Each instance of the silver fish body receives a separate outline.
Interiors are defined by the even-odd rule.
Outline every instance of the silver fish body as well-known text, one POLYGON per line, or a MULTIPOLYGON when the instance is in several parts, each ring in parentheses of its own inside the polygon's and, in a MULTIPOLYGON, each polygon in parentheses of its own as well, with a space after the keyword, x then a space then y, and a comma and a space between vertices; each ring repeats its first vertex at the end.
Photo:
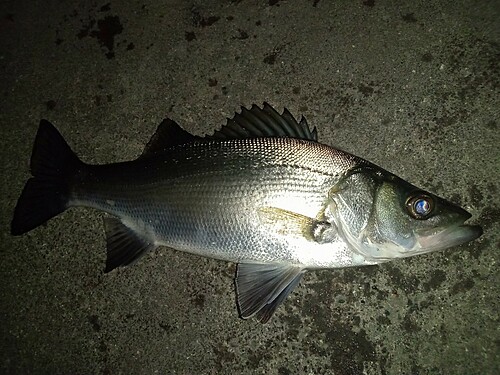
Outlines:
POLYGON ((133 263, 144 254, 160 245, 195 254, 238 263, 236 284, 240 314, 244 319, 255 315, 264 323, 299 282, 305 270, 368 265, 451 247, 481 236, 481 227, 464 224, 471 215, 458 206, 414 186, 392 174, 356 156, 317 142, 315 129, 311 131, 303 118, 299 124, 287 110, 281 116, 268 103, 261 108, 244 109, 212 136, 200 137, 189 134, 169 119, 162 123, 141 156, 133 161, 103 165, 88 165, 79 160, 53 126, 43 119, 35 141, 31 162, 32 178, 27 182, 15 209, 11 231, 15 236, 29 231, 68 208, 76 206, 92 207, 111 214, 104 219, 107 236, 107 258, 105 272, 133 263))
POLYGON ((84 167, 72 189, 68 205, 94 207, 118 217, 128 227, 156 245, 165 245, 179 250, 228 261, 285 262, 307 268, 332 268, 366 264, 363 258, 349 251, 345 242, 339 237, 326 242, 313 241, 302 234, 298 228, 280 228, 284 222, 272 220, 270 208, 289 212, 315 219, 328 205, 328 192, 347 171, 364 163, 361 159, 317 142, 292 138, 249 138, 223 141, 211 140, 180 145, 152 157, 113 165, 84 167))

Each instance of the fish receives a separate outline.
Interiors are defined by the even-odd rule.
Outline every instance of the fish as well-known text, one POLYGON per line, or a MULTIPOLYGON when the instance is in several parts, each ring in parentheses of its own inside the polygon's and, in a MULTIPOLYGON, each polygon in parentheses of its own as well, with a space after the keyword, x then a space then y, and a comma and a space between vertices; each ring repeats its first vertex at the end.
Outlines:
POLYGON ((189 133, 171 119, 163 120, 139 157, 134 160, 109 164, 93 165, 81 161, 55 127, 48 120, 41 120, 34 142, 30 165, 31 174, 15 206, 10 233, 16 237, 30 231, 72 207, 88 207, 103 211, 107 254, 104 272, 133 264, 145 254, 161 246, 237 264, 235 279, 238 313, 243 320, 254 316, 262 323, 267 322, 307 271, 372 265, 449 248, 474 240, 483 234, 480 226, 466 223, 472 214, 457 205, 417 187, 376 165, 355 155, 319 142, 316 127, 311 129, 303 116, 298 122, 286 107, 280 115, 269 103, 243 108, 211 135, 200 136, 189 133))

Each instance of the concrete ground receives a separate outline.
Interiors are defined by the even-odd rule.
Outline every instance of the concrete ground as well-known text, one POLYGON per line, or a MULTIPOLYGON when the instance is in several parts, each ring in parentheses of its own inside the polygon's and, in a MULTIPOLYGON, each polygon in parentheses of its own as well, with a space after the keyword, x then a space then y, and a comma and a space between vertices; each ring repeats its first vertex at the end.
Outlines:
POLYGON ((8 374, 500 374, 499 292, 500 140, 500 5, 499 0, 414 2, 292 0, 160 1, 46 1, 1 1, 0 6, 0 156, 1 160, 0 373, 8 374), (309 273, 268 324, 238 318, 233 288, 234 265, 161 248, 131 267, 104 275, 105 242, 100 213, 89 209, 72 209, 26 235, 13 238, 8 232, 13 209, 29 173, 28 161, 39 120, 44 117, 55 124, 82 159, 95 164, 135 158, 163 118, 168 116, 196 134, 210 133, 238 108, 265 101, 305 117, 318 128, 320 140, 357 154, 418 185, 461 204, 474 214, 473 221, 483 226, 485 235, 472 243, 449 250, 372 267, 309 273))

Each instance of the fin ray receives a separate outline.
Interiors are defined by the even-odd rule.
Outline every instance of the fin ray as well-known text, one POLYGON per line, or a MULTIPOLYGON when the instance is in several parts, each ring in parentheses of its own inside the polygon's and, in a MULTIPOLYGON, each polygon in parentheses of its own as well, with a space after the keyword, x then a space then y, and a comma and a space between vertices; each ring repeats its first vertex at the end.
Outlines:
POLYGON ((162 152, 173 146, 189 143, 202 139, 202 138, 191 134, 178 125, 175 121, 167 118, 162 121, 144 149, 144 150, 140 157, 141 158, 149 157, 162 152))
POLYGON ((104 222, 107 244, 107 255, 105 273, 109 272, 118 267, 131 265, 132 264, 149 251, 154 249, 156 245, 140 236, 135 232, 124 224, 118 219, 114 217, 105 217, 104 222))
POLYGON ((308 217, 300 214, 279 208, 273 207, 262 207, 257 211, 262 224, 268 226, 270 230, 276 231, 284 235, 290 235, 298 237, 303 237, 310 241, 314 241, 319 243, 330 242, 338 233, 336 226, 326 221, 308 217))
POLYGON ((300 267, 291 265, 275 263, 239 263, 237 269, 236 279, 235 279, 238 305, 241 317, 245 319, 257 315, 262 323, 267 322, 279 305, 294 288, 299 282, 305 270, 300 267))
POLYGON ((78 158, 55 127, 46 120, 41 120, 37 134, 34 142, 30 165, 32 177, 26 183, 16 205, 11 225, 11 235, 21 235, 41 225, 53 217, 65 211, 68 206, 70 190, 69 182, 72 176, 85 166, 78 158))
POLYGON ((261 323, 266 323, 272 316, 278 307, 295 288, 299 283, 302 277, 303 273, 300 273, 286 286, 280 294, 276 296, 272 303, 269 303, 263 306, 255 315, 261 323))
POLYGON ((304 118, 298 123, 291 113, 285 108, 281 116, 269 103, 264 103, 263 109, 254 104, 250 109, 242 107, 241 112, 236 114, 220 129, 215 131, 213 135, 207 135, 205 139, 218 139, 222 140, 264 137, 289 137, 317 141, 317 133, 315 127, 311 132, 304 118))

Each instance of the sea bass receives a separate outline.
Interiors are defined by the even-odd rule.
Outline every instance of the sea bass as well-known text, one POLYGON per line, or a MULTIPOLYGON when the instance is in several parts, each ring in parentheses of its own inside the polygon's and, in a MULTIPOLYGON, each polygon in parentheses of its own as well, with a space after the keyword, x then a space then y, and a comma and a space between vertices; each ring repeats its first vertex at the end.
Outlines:
POLYGON ((471 216, 467 211, 433 194, 418 188, 362 158, 318 142, 316 128, 311 130, 303 117, 299 122, 285 109, 281 115, 265 102, 262 109, 255 105, 238 113, 214 134, 201 137, 190 134, 169 118, 163 121, 139 158, 132 161, 101 165, 87 165, 77 157, 54 126, 45 120, 41 120, 34 144, 30 168, 33 177, 28 180, 17 203, 11 225, 12 235, 20 235, 33 229, 69 208, 77 206, 91 207, 107 213, 104 222, 107 239, 107 256, 105 272, 130 264, 160 245, 199 255, 237 263, 235 281, 239 313, 242 318, 256 317, 262 322, 267 322, 278 306, 296 286, 305 272, 309 270, 371 265, 451 247, 476 239, 483 233, 480 227, 464 224, 471 216))

